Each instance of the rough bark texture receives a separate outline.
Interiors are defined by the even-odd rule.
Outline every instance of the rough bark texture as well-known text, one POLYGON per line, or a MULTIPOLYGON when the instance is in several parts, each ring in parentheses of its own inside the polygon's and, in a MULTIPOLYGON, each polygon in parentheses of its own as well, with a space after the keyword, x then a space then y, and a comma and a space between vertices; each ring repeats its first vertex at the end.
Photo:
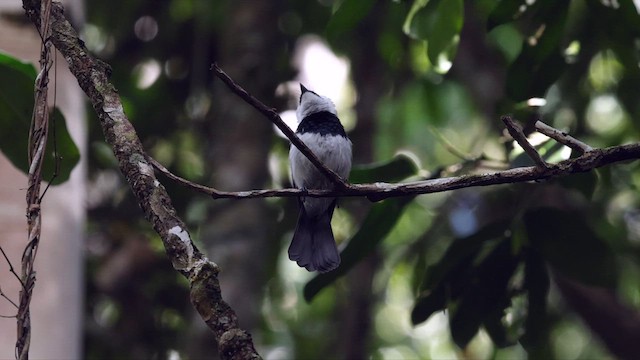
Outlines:
MULTIPOLYGON (((165 189, 156 178, 152 167, 147 160, 147 156, 133 127, 124 113, 122 104, 117 92, 108 79, 110 69, 108 65, 90 55, 83 42, 78 38, 77 33, 65 17, 63 8, 58 2, 52 5, 52 16, 51 23, 53 44, 63 55, 80 86, 88 96, 101 124, 102 130, 118 161, 120 169, 132 189, 135 196, 147 219, 162 239, 166 252, 172 263, 173 267, 186 277, 191 285, 191 301, 207 324, 213 331, 223 358, 228 359, 238 359, 259 358, 248 333, 238 328, 237 317, 231 308, 222 300, 218 280, 218 267, 208 260, 193 244, 183 222, 178 216, 165 189)), ((24 0, 23 5, 30 19, 38 26, 40 22, 40 2, 24 0)))

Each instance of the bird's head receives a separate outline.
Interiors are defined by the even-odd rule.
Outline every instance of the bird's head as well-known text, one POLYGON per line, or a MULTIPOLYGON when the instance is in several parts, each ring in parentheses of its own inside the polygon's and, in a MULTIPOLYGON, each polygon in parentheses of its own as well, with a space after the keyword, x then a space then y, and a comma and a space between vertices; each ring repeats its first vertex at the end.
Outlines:
POLYGON ((301 92, 299 103, 296 113, 299 122, 308 116, 316 113, 325 111, 337 115, 337 111, 333 102, 328 97, 321 96, 314 92, 307 89, 304 85, 300 84, 301 92))

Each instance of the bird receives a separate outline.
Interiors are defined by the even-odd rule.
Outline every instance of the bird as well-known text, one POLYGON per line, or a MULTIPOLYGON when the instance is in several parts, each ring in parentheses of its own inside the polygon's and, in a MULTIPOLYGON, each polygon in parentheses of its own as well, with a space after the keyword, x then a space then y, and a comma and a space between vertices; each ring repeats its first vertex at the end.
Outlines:
MULTIPOLYGON (((333 171, 343 179, 347 179, 352 166, 352 145, 338 117, 335 105, 328 97, 321 96, 300 84, 301 93, 296 113, 298 124, 296 134, 324 165, 333 171)), ((331 219, 338 199, 332 197, 317 198, 301 196, 298 201, 300 210, 294 234, 288 250, 289 259, 309 271, 328 272, 337 268, 340 263, 340 257, 331 226, 331 219)), ((292 181, 294 186, 303 190, 315 189, 332 190, 335 184, 322 173, 292 144, 290 148, 289 157, 292 181)))

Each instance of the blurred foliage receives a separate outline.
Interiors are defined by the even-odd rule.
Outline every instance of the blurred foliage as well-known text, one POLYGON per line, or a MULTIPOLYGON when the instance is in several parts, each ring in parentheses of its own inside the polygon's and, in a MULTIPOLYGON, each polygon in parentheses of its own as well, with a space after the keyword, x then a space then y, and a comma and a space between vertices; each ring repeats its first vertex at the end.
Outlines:
MULTIPOLYGON (((568 306, 553 278, 560 277, 584 286, 611 290, 635 313, 640 309, 640 195, 640 164, 632 162, 562 179, 384 200, 369 207, 347 206, 336 211, 333 228, 342 247, 342 265, 336 272, 314 276, 292 265, 285 255, 295 216, 291 201, 268 199, 280 212, 273 232, 279 257, 270 266, 262 299, 249 299, 262 313, 261 323, 251 330, 260 352, 269 359, 341 357, 341 338, 364 344, 370 358, 592 358, 611 356, 585 327, 589 315, 568 306), (345 312, 356 284, 371 308, 367 323, 347 334, 345 312), (370 286, 355 283, 348 277, 370 258, 379 259, 370 286)), ((510 113, 523 123, 531 141, 548 161, 559 161, 577 155, 530 129, 538 118, 597 147, 638 141, 640 126, 640 46, 640 11, 631 0, 605 1, 499 0, 329 1, 273 1, 273 13, 277 14, 276 46, 270 50, 276 64, 270 75, 285 88, 298 70, 291 61, 304 34, 322 35, 333 49, 348 60, 356 83, 352 85, 356 100, 354 138, 370 146, 372 164, 359 164, 350 176, 353 182, 406 181, 492 171, 531 164, 520 148, 504 135, 497 115, 510 113)), ((88 21, 82 34, 90 49, 113 66, 113 80, 122 97, 125 107, 148 151, 178 175, 208 184, 213 174, 206 153, 213 135, 210 122, 226 121, 214 115, 225 106, 247 107, 246 117, 264 122, 243 103, 220 103, 208 65, 226 53, 224 30, 244 18, 227 15, 256 5, 250 2, 207 2, 194 0, 136 1, 110 0, 88 2, 88 21)), ((194 350, 199 340, 211 346, 212 338, 188 304, 188 289, 163 256, 160 243, 140 214, 117 170, 112 154, 104 145, 97 121, 90 121, 91 176, 85 354, 87 358, 196 358, 204 355, 194 350)), ((224 216, 211 200, 164 181, 198 242, 210 216, 224 216)), ((263 187, 286 186, 286 142, 273 134, 263 134, 272 145, 270 160, 271 178, 262 179, 263 187)), ((233 247, 211 257, 234 257, 233 247)), ((279 101, 294 107, 286 89, 279 101)), ((249 76, 261 63, 246 61, 249 76)), ((244 284, 223 284, 223 290, 240 287, 244 284)), ((324 68, 309 69, 331 78, 324 68)))

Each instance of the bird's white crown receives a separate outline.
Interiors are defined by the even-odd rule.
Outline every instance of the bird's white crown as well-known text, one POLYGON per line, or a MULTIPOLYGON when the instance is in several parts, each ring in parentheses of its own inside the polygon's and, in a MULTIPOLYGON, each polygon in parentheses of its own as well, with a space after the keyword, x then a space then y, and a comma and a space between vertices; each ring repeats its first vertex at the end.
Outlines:
POLYGON ((331 113, 337 116, 337 110, 332 100, 327 97, 321 96, 312 91, 308 90, 303 86, 301 85, 302 93, 300 97, 300 101, 296 112, 298 123, 302 121, 306 117, 315 113, 326 111, 331 113))

